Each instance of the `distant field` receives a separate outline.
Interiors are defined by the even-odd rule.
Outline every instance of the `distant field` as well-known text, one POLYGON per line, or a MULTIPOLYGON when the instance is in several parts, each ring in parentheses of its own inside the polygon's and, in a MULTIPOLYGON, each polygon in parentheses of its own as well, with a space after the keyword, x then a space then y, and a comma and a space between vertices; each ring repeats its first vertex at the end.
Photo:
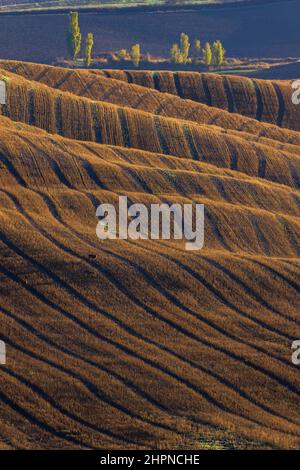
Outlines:
POLYGON ((40 1, 32 0, 0 0, 0 7, 3 11, 11 9, 14 10, 23 10, 30 9, 35 10, 51 8, 62 8, 66 6, 84 7, 88 5, 94 5, 100 7, 112 6, 113 7, 124 7, 140 5, 151 6, 156 5, 180 6, 180 5, 215 4, 224 4, 233 3, 231 4, 242 2, 257 3, 266 1, 268 0, 100 0, 38 0, 40 1))
MULTIPOLYGON (((198 11, 176 11, 160 13, 156 12, 141 12, 80 13, 80 24, 84 35, 92 30, 95 38, 94 54, 117 50, 123 47, 129 47, 136 42, 141 43, 142 51, 167 56, 172 43, 177 40, 182 30, 189 34, 191 39, 198 37, 203 41, 214 41, 217 37, 224 43, 229 56, 252 57, 300 57, 299 28, 300 0, 289 0, 278 3, 225 9, 198 11)), ((66 57, 67 53, 66 42, 67 14, 32 14, 17 16, 0 16, 0 57, 4 58, 51 63, 57 57, 66 57)))
POLYGON ((186 5, 204 5, 233 4, 241 2, 257 3, 261 1, 263 2, 269 0, 101 0, 99 3, 99 0, 41 0, 37 1, 33 0, 0 0, 0 12, 11 11, 36 11, 57 9, 57 10, 71 7, 83 9, 88 7, 107 8, 122 8, 144 6, 150 6, 159 5, 171 7, 176 7, 186 5))

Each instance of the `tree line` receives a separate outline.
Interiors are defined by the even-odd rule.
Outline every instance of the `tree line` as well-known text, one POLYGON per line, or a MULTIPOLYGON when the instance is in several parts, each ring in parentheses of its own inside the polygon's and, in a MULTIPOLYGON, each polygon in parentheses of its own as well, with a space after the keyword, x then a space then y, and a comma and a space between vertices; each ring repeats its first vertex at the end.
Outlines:
MULTIPOLYGON (((174 42, 170 50, 169 59, 172 64, 181 64, 183 65, 192 63, 197 64, 203 62, 209 69, 211 65, 217 66, 221 66, 224 62, 226 52, 220 40, 214 41, 212 45, 207 41, 202 49, 200 39, 195 39, 192 48, 189 40, 189 36, 181 32, 179 44, 174 42)), ((67 37, 68 47, 74 62, 77 58, 81 51, 82 39, 79 23, 79 17, 78 12, 70 12, 69 17, 69 27, 67 37)), ((131 60, 134 66, 138 68, 141 58, 141 49, 140 44, 133 44, 129 53, 126 49, 121 49, 119 52, 112 55, 113 60, 131 60)), ((89 32, 85 40, 84 61, 86 67, 90 67, 94 40, 93 33, 89 32)), ((146 60, 150 61, 149 53, 146 60)))
MULTIPOLYGON (((69 52, 72 57, 74 61, 76 61, 81 51, 82 45, 82 34, 80 30, 79 21, 79 16, 78 12, 69 12, 69 26, 67 34, 67 43, 69 52)), ((125 60, 131 59, 134 65, 138 68, 141 56, 140 45, 135 43, 131 48, 131 54, 125 49, 121 49, 118 54, 118 59, 125 60)), ((84 62, 87 67, 89 67, 91 63, 92 57, 92 52, 94 41, 93 33, 89 32, 86 37, 84 55, 84 62)))
POLYGON ((189 37, 186 33, 181 33, 180 38, 180 43, 174 43, 170 50, 170 62, 174 64, 183 64, 192 63, 196 64, 203 61, 205 65, 209 68, 211 65, 220 66, 224 63, 225 55, 226 52, 220 40, 214 41, 212 45, 208 42, 206 42, 203 49, 201 47, 201 41, 196 38, 192 47, 189 41, 189 37))
MULTIPOLYGON (((69 17, 69 27, 67 35, 67 42, 69 51, 74 61, 77 59, 81 51, 82 37, 79 24, 79 17, 78 12, 70 12, 69 17)), ((84 60, 86 66, 89 67, 91 63, 92 50, 94 42, 93 33, 89 32, 87 35, 85 43, 84 60)))

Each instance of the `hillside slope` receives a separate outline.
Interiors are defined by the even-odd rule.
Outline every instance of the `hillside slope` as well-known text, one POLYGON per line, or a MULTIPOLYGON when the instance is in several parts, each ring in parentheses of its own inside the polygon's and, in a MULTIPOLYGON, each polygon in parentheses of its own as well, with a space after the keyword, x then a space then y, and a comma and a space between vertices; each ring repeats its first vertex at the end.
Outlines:
POLYGON ((105 70, 94 70, 93 73, 99 75, 143 86, 198 102, 253 118, 257 120, 300 131, 300 112, 299 107, 293 105, 292 100, 293 90, 289 81, 282 81, 253 79, 245 77, 225 76, 209 73, 187 72, 156 72, 135 70, 131 71, 105 70))
MULTIPOLYGON (((97 77, 94 86, 90 86, 90 73, 15 64, 0 62, 1 76, 7 83, 7 105, 1 106, 0 127, 0 297, 1 339, 7 343, 7 366, 0 366, 1 429, 0 447, 45 449, 66 448, 138 449, 223 448, 300 448, 299 394, 300 379, 297 367, 291 363, 291 343, 299 338, 300 174, 300 133, 177 97, 178 117, 166 107, 163 117, 146 104, 145 88, 115 80, 111 89, 111 78, 97 77), (99 240, 96 235, 96 208, 101 202, 117 202, 118 195, 127 195, 129 202, 145 203, 205 203, 205 246, 201 251, 185 252, 183 241, 171 240, 99 240), (218 124, 209 122, 210 113, 219 114, 218 124), (199 119, 194 117, 195 106, 199 106, 199 119), (137 110, 136 101, 145 105, 137 110), (179 114, 181 109, 193 117, 179 114)), ((149 87, 147 97, 163 109, 166 95, 149 87)))

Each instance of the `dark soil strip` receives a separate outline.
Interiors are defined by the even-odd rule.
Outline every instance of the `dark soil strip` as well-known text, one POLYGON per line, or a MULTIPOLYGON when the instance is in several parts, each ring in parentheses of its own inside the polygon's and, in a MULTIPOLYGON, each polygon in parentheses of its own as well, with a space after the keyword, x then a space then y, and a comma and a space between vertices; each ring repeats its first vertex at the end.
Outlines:
POLYGON ((3 116, 9 117, 8 109, 7 104, 2 104, 4 105, 0 105, 0 114, 3 116))
POLYGON ((102 71, 107 78, 111 78, 111 76, 110 72, 106 70, 102 70, 102 71))
POLYGON ((54 86, 54 88, 56 88, 60 89, 63 84, 70 78, 68 77, 71 77, 73 73, 73 70, 70 71, 66 73, 65 74, 54 86))
POLYGON ((204 75, 201 75, 202 82, 205 93, 206 99, 206 103, 208 106, 212 106, 212 99, 208 84, 208 83, 204 75))
POLYGON ((155 72, 154 72, 152 76, 153 77, 154 87, 156 90, 160 91, 160 78, 159 73, 155 72))
POLYGON ((123 138, 123 142, 125 147, 131 147, 130 138, 130 136, 127 122, 126 115, 123 109, 122 108, 118 108, 118 114, 120 121, 122 132, 123 138))
POLYGON ((61 170, 59 166, 56 161, 52 160, 49 161, 51 167, 54 172, 56 176, 62 184, 66 186, 71 189, 74 189, 73 185, 72 185, 61 170))
POLYGON ((277 125, 280 127, 282 127, 283 119, 285 111, 285 106, 284 99, 280 88, 277 83, 273 83, 274 88, 277 96, 279 108, 278 107, 277 125))
POLYGON ((98 143, 102 143, 102 137, 101 128, 99 123, 99 119, 97 106, 96 103, 93 103, 91 107, 93 123, 94 132, 95 136, 95 141, 98 143))
POLYGON ((255 89, 257 102, 256 115, 255 119, 259 121, 261 121, 263 112, 263 103, 260 89, 258 83, 254 80, 252 80, 253 85, 255 89))
POLYGON ((174 81, 177 93, 177 95, 181 98, 185 97, 184 96, 184 95, 180 81, 178 73, 174 73, 173 76, 174 81))
POLYGON ((238 168, 238 154, 235 147, 233 143, 228 140, 226 140, 226 144, 229 150, 230 156, 231 157, 230 168, 232 170, 237 170, 238 168))
POLYGON ((155 117, 154 119, 154 123, 157 134, 159 140, 162 153, 166 154, 170 154, 170 152, 169 148, 162 131, 162 128, 160 120, 158 117, 155 117))
POLYGON ((188 144, 190 151, 191 154, 194 160, 199 160, 199 155, 194 143, 193 137, 191 133, 190 129, 185 123, 181 128, 184 134, 186 140, 188 144))
POLYGON ((141 187, 143 191, 150 194, 154 194, 153 190, 148 185, 142 176, 136 171, 130 168, 126 168, 126 172, 134 179, 137 184, 141 187))
POLYGON ((46 67, 45 69, 41 71, 39 75, 34 78, 34 81, 40 82, 41 80, 45 78, 45 77, 48 73, 48 69, 46 67))
POLYGON ((98 82, 98 76, 97 78, 90 81, 86 84, 83 86, 82 90, 80 90, 79 96, 85 96, 86 98, 88 91, 91 97, 91 95, 90 90, 96 82, 97 84, 98 82))
POLYGON ((227 78, 225 77, 223 77, 223 84, 225 93, 227 98, 228 108, 228 112, 233 113, 234 111, 234 102, 232 92, 227 78))
POLYGON ((27 188, 28 186, 26 182, 17 170, 15 169, 10 160, 4 153, 0 152, 0 163, 2 163, 14 177, 18 183, 19 184, 24 187, 27 188))
POLYGON ((18 71, 19 69, 22 65, 22 63, 17 63, 13 68, 12 66, 11 72, 17 74, 18 74, 18 71))
POLYGON ((11 400, 7 395, 4 395, 1 391, 0 395, 1 401, 12 409, 27 421, 28 421, 38 427, 44 431, 57 437, 77 445, 82 446, 82 442, 74 438, 68 436, 63 431, 57 430, 53 427, 49 425, 44 421, 41 420, 21 406, 16 402, 11 400))
POLYGON ((278 215, 277 219, 281 224, 284 230, 285 234, 288 239, 292 250, 297 256, 298 258, 300 255, 300 250, 299 237, 297 238, 294 234, 290 227, 290 225, 288 221, 283 217, 278 215))
POLYGON ((31 89, 28 94, 28 109, 29 115, 28 122, 29 124, 34 126, 36 124, 35 113, 35 91, 31 89))
POLYGON ((252 263, 261 267, 272 274, 274 278, 278 278, 287 284, 294 289, 297 293, 300 291, 300 287, 299 284, 290 279, 283 275, 281 273, 267 265, 260 261, 252 259, 251 261, 252 263))
POLYGON ((258 154, 259 162, 258 173, 258 177, 263 178, 265 178, 266 163, 266 159, 264 153, 260 151, 258 151, 257 156, 258 154))
POLYGON ((130 72, 126 71, 125 72, 127 79, 128 83, 132 83, 134 82, 133 79, 132 74, 131 76, 130 72))
POLYGON ((174 98, 173 94, 172 97, 167 99, 161 99, 160 105, 155 109, 153 113, 157 115, 160 115, 161 113, 169 103, 173 103, 174 99, 174 98))
MULTIPOLYGON (((107 101, 110 96, 117 90, 121 87, 120 86, 119 83, 116 83, 116 84, 112 86, 104 93, 103 93, 101 97, 101 101, 107 101)), ((97 83, 97 80, 92 83, 93 86, 93 83, 97 83)))
POLYGON ((61 100, 61 96, 57 96, 55 102, 55 114, 56 126, 56 130, 57 134, 63 135, 62 134, 63 129, 62 124, 62 119, 61 100))
POLYGON ((291 162, 288 163, 288 164, 291 175, 294 182, 294 184, 296 188, 300 188, 300 175, 298 175, 297 171, 291 162))
POLYGON ((205 210, 205 220, 209 220, 208 221, 211 227, 213 236, 217 239, 221 246, 226 250, 230 252, 232 250, 225 240, 222 234, 219 229, 214 217, 214 214, 207 210, 205 210))
POLYGON ((231 198, 229 198, 227 193, 226 192, 225 187, 222 180, 218 179, 218 178, 214 176, 211 178, 220 196, 221 196, 224 201, 231 202, 231 198))
POLYGON ((249 213, 249 218, 255 231, 260 245, 264 253, 269 256, 270 254, 270 247, 269 243, 259 225, 259 224, 254 215, 249 213))

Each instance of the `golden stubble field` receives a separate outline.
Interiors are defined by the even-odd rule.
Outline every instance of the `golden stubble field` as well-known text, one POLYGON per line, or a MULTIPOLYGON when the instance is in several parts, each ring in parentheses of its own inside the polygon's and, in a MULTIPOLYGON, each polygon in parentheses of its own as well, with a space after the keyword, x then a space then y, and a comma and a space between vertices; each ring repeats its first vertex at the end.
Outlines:
POLYGON ((7 345, 7 366, 0 366, 0 446, 4 449, 99 448, 103 449, 300 448, 299 368, 291 362, 291 343, 300 337, 299 319, 300 157, 299 109, 291 104, 289 82, 266 82, 234 77, 221 78, 211 74, 153 72, 77 71, 11 61, 0 61, 0 78, 6 82, 7 104, 0 109, 0 314, 1 324, 0 337, 7 345), (186 252, 179 241, 115 240, 100 241, 96 236, 96 207, 102 202, 117 202, 119 195, 126 195, 131 202, 205 203, 205 247, 199 252, 186 252))

